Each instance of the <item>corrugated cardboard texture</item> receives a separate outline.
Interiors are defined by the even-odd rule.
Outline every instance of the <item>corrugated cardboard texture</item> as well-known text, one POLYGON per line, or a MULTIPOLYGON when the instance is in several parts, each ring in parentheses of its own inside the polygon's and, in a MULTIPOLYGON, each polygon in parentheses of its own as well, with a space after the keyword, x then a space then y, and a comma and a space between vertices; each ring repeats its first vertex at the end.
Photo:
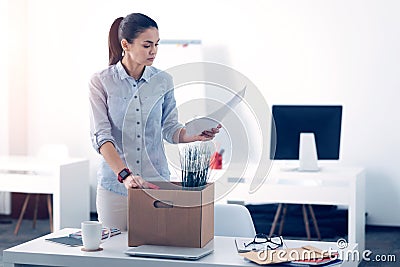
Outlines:
POLYGON ((152 189, 132 189, 128 190, 128 246, 136 246, 145 244, 179 246, 190 247, 204 247, 214 236, 214 184, 209 184, 200 190, 183 190, 178 183, 173 184, 168 182, 157 182, 161 189, 156 190, 152 189))

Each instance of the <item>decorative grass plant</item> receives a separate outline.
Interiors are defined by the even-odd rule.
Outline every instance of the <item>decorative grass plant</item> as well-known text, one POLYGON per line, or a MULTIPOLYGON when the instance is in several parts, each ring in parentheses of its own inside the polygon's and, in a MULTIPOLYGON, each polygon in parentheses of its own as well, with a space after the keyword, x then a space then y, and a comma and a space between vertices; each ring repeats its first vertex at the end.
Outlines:
POLYGON ((212 142, 208 141, 209 142, 197 142, 186 144, 180 151, 180 158, 182 173, 182 188, 192 188, 205 186, 207 184, 209 177, 210 160, 212 155, 214 151, 214 147, 212 142))

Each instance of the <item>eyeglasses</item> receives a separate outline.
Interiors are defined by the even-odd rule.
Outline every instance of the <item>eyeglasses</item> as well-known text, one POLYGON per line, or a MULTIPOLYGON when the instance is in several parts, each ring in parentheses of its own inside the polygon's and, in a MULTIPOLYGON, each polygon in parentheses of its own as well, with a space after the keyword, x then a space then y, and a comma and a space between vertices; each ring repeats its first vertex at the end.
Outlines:
POLYGON ((253 245, 254 247, 251 249, 255 250, 259 250, 260 246, 265 249, 269 249, 274 250, 278 248, 283 246, 283 240, 281 236, 273 236, 269 237, 265 234, 261 233, 255 235, 254 239, 250 242, 248 243, 244 243, 244 247, 247 248, 253 245))

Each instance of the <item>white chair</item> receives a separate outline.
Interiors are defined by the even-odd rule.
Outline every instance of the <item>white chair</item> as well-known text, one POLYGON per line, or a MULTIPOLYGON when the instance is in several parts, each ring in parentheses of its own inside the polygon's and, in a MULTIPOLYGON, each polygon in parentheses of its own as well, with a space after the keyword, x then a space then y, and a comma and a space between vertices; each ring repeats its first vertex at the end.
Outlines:
POLYGON ((256 234, 256 233, 252 218, 249 211, 245 206, 237 204, 226 204, 214 203, 214 235, 217 236, 245 237, 253 238, 256 234))

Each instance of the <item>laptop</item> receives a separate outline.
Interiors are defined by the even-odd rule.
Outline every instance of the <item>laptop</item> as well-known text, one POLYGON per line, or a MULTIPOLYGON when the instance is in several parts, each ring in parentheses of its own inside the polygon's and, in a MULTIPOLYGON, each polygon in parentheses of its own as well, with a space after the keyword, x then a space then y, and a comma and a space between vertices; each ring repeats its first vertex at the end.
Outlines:
POLYGON ((125 251, 125 254, 132 256, 142 257, 161 258, 175 259, 188 260, 197 260, 203 257, 212 253, 213 252, 213 248, 212 244, 208 244, 202 248, 178 247, 172 246, 150 245, 143 245, 131 248, 125 251))

